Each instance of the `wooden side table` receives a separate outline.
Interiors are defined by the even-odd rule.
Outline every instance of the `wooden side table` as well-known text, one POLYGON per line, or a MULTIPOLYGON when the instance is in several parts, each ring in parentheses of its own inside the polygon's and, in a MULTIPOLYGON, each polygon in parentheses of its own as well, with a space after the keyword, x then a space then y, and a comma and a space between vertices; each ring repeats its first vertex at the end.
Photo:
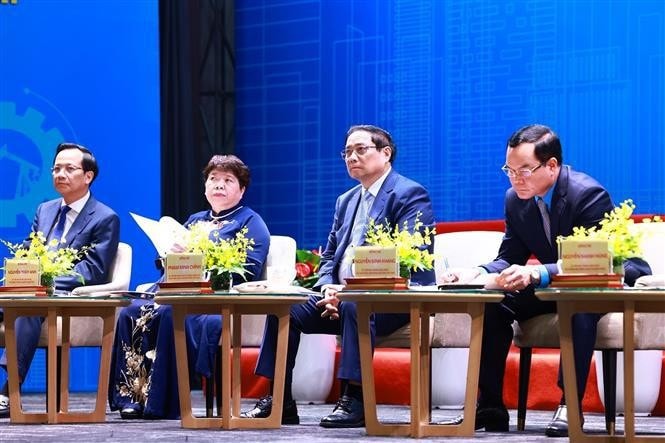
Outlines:
POLYGON ((634 312, 665 312, 665 289, 631 289, 558 288, 536 290, 536 296, 543 301, 556 301, 559 318, 559 327, 562 367, 564 379, 564 391, 568 412, 569 437, 571 441, 582 442, 586 441, 623 442, 665 442, 665 436, 636 436, 635 431, 634 381, 634 312), (623 312, 624 370, 624 402, 625 430, 623 436, 598 434, 590 435, 584 433, 581 426, 575 371, 571 323, 573 314, 582 312, 594 313, 623 312))
POLYGON ((424 291, 343 291, 338 294, 339 300, 357 303, 359 339, 366 430, 368 435, 425 437, 434 436, 472 436, 474 432, 480 358, 485 302, 500 302, 504 296, 502 292, 479 290, 424 291), (471 331, 469 359, 463 421, 460 425, 447 425, 431 423, 430 398, 431 393, 430 368, 431 352, 429 338, 429 320, 431 313, 468 313, 471 317, 471 331), (375 313, 409 313, 411 328, 411 378, 410 382, 411 402, 411 422, 403 424, 386 424, 378 422, 372 359, 373 359, 369 323, 370 314, 375 313))
POLYGON ((129 305, 129 300, 121 298, 104 298, 79 296, 73 297, 18 297, 2 296, 0 300, 0 306, 4 311, 5 330, 10 407, 10 423, 75 423, 104 422, 106 417, 106 401, 108 389, 111 350, 113 342, 116 308, 129 305), (68 408, 70 351, 70 318, 75 316, 92 317, 101 317, 103 321, 102 347, 97 396, 94 410, 90 412, 70 412, 68 408), (48 353, 47 384, 48 399, 46 413, 27 413, 22 410, 18 370, 15 319, 22 316, 44 316, 47 323, 48 340, 47 355, 48 353), (62 317, 62 342, 60 390, 60 408, 57 407, 57 317, 62 317))
POLYGON ((184 428, 213 428, 234 429, 253 428, 280 428, 282 415, 290 312, 291 305, 307 301, 308 296, 291 294, 279 294, 217 293, 213 295, 157 295, 154 301, 160 304, 171 305, 173 309, 174 331, 176 353, 181 423, 184 428), (273 404, 270 416, 266 418, 240 418, 241 382, 240 354, 241 350, 241 316, 247 314, 273 314, 278 317, 279 325, 273 393, 273 404), (192 412, 185 330, 185 317, 192 314, 220 314, 224 317, 222 323, 221 382, 223 395, 221 417, 195 417, 192 412), (227 364, 231 360, 231 367, 227 364))

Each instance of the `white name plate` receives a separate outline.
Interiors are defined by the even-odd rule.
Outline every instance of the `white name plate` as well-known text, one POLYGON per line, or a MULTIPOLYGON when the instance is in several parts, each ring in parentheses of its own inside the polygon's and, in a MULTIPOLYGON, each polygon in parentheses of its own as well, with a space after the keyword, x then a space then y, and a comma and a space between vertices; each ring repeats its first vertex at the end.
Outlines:
POLYGON ((203 281, 203 254, 181 253, 174 253, 172 254, 167 254, 165 260, 165 281, 169 283, 182 282, 192 282, 203 281))
POLYGON ((398 276, 398 269, 397 252, 395 247, 365 246, 354 247, 354 276, 358 278, 392 278, 398 276))
POLYGON ((607 274, 611 272, 612 268, 612 258, 608 248, 608 241, 604 240, 576 239, 565 239, 559 243, 559 257, 561 261, 561 272, 564 274, 607 274))
POLYGON ((36 286, 40 285, 40 281, 41 275, 39 262, 36 260, 31 260, 10 258, 6 258, 4 264, 4 286, 36 286))

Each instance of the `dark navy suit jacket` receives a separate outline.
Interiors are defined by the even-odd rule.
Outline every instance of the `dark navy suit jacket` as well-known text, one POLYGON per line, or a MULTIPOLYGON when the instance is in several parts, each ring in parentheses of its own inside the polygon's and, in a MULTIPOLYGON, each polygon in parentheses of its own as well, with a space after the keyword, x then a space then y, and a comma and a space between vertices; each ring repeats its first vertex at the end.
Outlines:
MULTIPOLYGON (((369 212, 369 218, 373 219, 379 223, 386 221, 392 226, 398 225, 402 226, 405 221, 411 229, 418 212, 420 212, 420 221, 427 227, 434 228, 434 220, 431 202, 429 195, 425 188, 419 184, 391 170, 380 189, 369 212)), ((358 185, 337 198, 334 219, 325 250, 322 254, 322 259, 319 273, 320 277, 315 286, 315 290, 326 284, 339 284, 338 273, 344 254, 349 242, 355 216, 361 196, 362 185, 358 185)), ((431 285, 435 283, 434 271, 419 271, 412 274, 412 282, 422 285, 431 285)), ((430 246, 430 252, 433 252, 433 246, 430 246)))
MULTIPOLYGON (((550 243, 546 241, 540 212, 533 198, 526 200, 520 199, 512 188, 507 191, 505 201, 505 211, 506 231, 496 259, 482 267, 491 272, 499 272, 513 264, 524 265, 532 254, 546 267, 550 275, 554 275, 558 272, 556 263, 558 258, 556 237, 571 235, 574 227, 582 226, 589 227, 597 225, 603 218, 605 213, 611 212, 614 206, 607 191, 593 178, 583 173, 572 170, 569 166, 563 165, 553 191, 550 212, 551 236, 550 243)), ((625 282, 632 286, 637 278, 651 273, 648 263, 640 259, 634 258, 625 262, 625 282)))
MULTIPOLYGON (((65 236, 65 246, 79 249, 84 246, 95 246, 75 265, 75 269, 83 278, 85 283, 81 283, 79 276, 65 276, 56 278, 56 289, 70 290, 83 285, 94 285, 108 283, 110 268, 116 255, 119 239, 120 220, 116 213, 111 209, 98 201, 91 195, 65 236)), ((43 232, 47 239, 55 225, 56 219, 63 199, 59 198, 41 204, 37 209, 31 230, 43 232)))

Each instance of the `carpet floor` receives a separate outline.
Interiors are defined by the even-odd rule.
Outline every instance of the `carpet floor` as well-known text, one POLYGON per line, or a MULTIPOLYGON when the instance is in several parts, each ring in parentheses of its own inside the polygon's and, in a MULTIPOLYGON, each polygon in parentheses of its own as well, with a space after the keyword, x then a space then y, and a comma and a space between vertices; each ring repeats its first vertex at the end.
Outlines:
MULTIPOLYGON (((364 440, 371 442, 389 442, 414 440, 405 438, 367 436, 364 428, 346 429, 325 429, 318 425, 320 418, 332 412, 333 404, 313 405, 302 404, 298 406, 301 424, 296 426, 286 426, 273 430, 200 430, 182 429, 179 420, 122 420, 117 412, 107 411, 106 422, 95 424, 31 425, 11 425, 8 419, 0 419, 0 442, 128 442, 135 441, 148 442, 152 441, 175 442, 208 442, 224 440, 232 440, 239 442, 307 441, 312 442, 346 442, 364 440)), ((516 432, 516 411, 512 410, 509 433, 489 433, 480 431, 472 438, 455 438, 455 442, 487 441, 492 442, 500 440, 506 443, 558 441, 544 436, 545 428, 552 416, 552 411, 527 411, 527 429, 523 432, 516 432)), ((665 436, 665 417, 637 417, 637 434, 665 436)), ((407 422, 410 415, 407 406, 379 405, 379 420, 387 422, 407 422)), ((90 410, 94 402, 94 394, 70 394, 70 410, 90 410)), ((604 417, 600 414, 585 414, 585 433, 604 434, 604 417)), ((28 411, 44 411, 45 395, 30 394, 23 396, 24 409, 28 411)), ((204 415, 204 403, 201 391, 194 391, 192 397, 196 415, 204 415)), ((435 422, 455 417, 460 411, 442 410, 433 410, 432 417, 435 422)), ((617 420, 617 432, 623 433, 623 417, 619 416, 617 420)), ((251 407, 254 402, 246 401, 243 409, 251 407)), ((440 440, 436 439, 423 439, 420 441, 440 440)))

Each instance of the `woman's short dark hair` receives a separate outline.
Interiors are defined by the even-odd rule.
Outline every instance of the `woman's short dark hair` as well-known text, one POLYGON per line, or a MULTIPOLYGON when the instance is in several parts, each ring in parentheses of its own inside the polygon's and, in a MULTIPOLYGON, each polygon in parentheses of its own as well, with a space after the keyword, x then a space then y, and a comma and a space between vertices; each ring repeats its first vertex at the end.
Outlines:
POLYGON ((80 151, 83 155, 82 162, 82 168, 84 172, 91 171, 93 172, 93 177, 91 183, 96 179, 99 173, 99 170, 97 162, 92 152, 83 146, 75 143, 63 142, 58 145, 54 156, 53 163, 54 163, 57 156, 61 151, 69 149, 76 149, 80 151))
POLYGON ((535 146, 534 153, 537 159, 541 162, 545 162, 554 156, 560 166, 562 163, 562 150, 560 140, 554 131, 550 128, 546 126, 538 124, 531 124, 523 127, 514 132, 508 140, 508 146, 513 148, 523 143, 533 143, 535 146))
POLYGON ((391 155, 389 160, 392 165, 396 157, 397 149, 389 132, 379 127, 372 125, 355 125, 350 127, 346 134, 346 139, 353 133, 359 131, 365 131, 370 133, 372 141, 378 149, 388 146, 391 148, 391 155))
POLYGON ((245 189, 249 186, 250 180, 250 173, 249 169, 239 158, 234 155, 213 155, 206 166, 203 171, 204 180, 207 180, 210 173, 214 170, 219 170, 233 174, 237 178, 241 188, 245 189))

